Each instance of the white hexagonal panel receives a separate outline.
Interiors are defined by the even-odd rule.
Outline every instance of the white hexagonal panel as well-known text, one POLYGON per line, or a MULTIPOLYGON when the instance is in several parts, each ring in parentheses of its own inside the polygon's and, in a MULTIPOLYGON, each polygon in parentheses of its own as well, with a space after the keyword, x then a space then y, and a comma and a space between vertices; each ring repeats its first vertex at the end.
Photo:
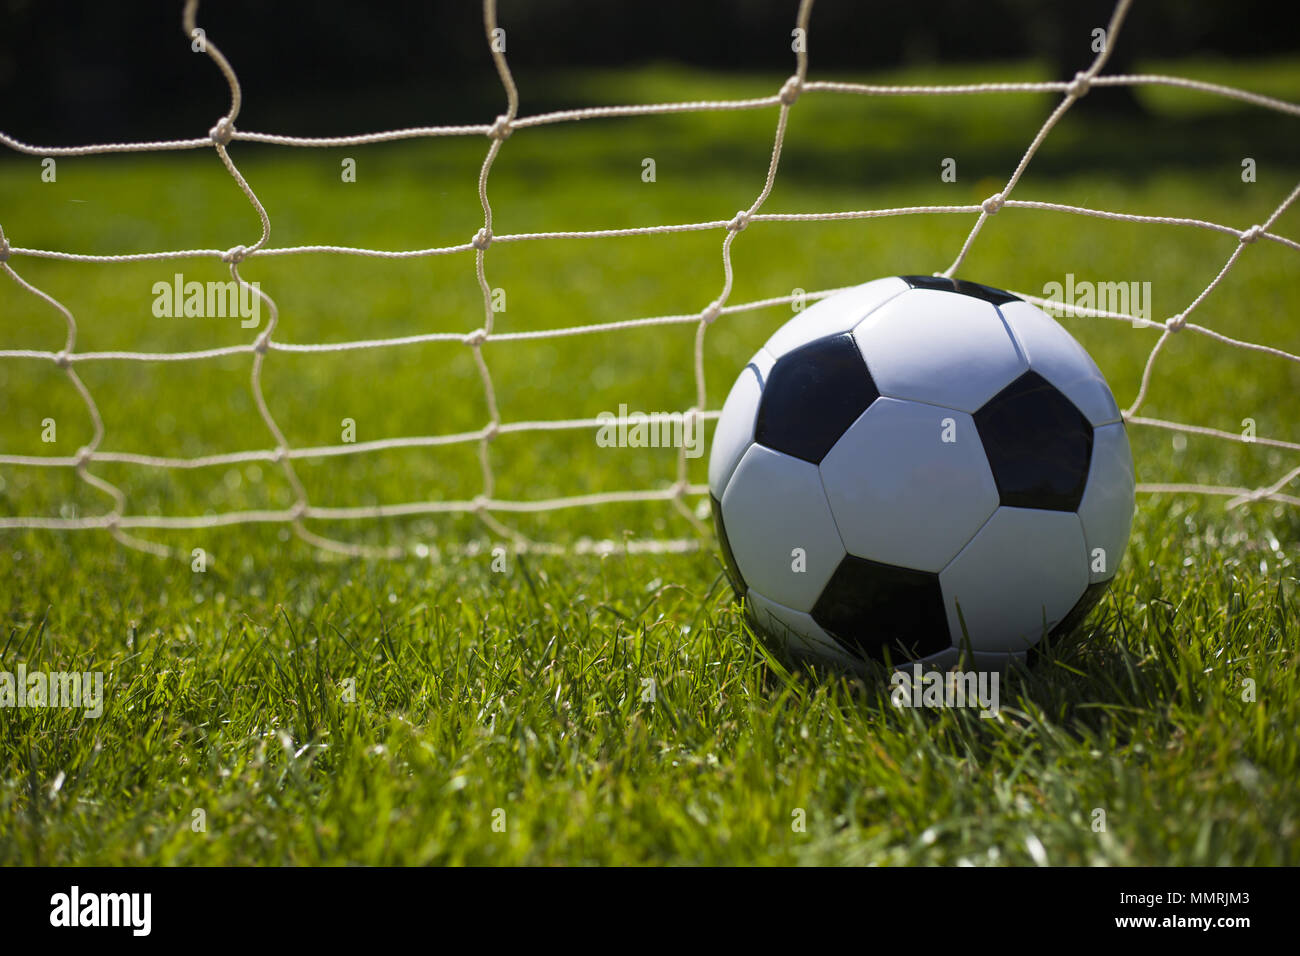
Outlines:
POLYGON ((1120 421, 1120 412, 1104 377, 1085 349, 1060 323, 1032 304, 1023 301, 1002 304, 999 309, 1030 366, 1058 389, 1096 426, 1120 421))
POLYGON ((811 341, 828 336, 848 332, 880 305, 910 288, 905 281, 896 276, 872 281, 844 291, 815 303, 789 321, 774 333, 763 348, 775 359, 811 341))
POLYGON ((953 292, 916 288, 890 299, 856 327, 853 332, 880 394, 895 398, 936 404, 971 413, 1028 369, 996 308, 988 301, 953 292))
POLYGON ((970 639, 971 650, 994 652, 1026 651, 1070 611, 1088 586, 1087 554, 1081 525, 1075 513, 1001 507, 953 561, 939 575, 954 645, 963 646, 962 619, 970 639))
POLYGON ((747 585, 779 603, 798 611, 811 611, 824 586, 845 554, 816 466, 756 444, 745 452, 721 498, 722 512, 732 553, 747 585))
POLYGON ((1090 581, 1094 583, 1112 578, 1127 546, 1135 505, 1135 479, 1133 462, 1124 424, 1118 422, 1094 429, 1094 440, 1088 480, 1078 511, 1088 551, 1090 581), (1097 560, 1099 548, 1104 565, 1097 560))
POLYGON ((754 616, 756 625, 766 635, 789 653, 807 658, 818 659, 852 667, 860 666, 861 662, 844 651, 815 621, 808 613, 796 611, 771 600, 751 589, 746 598, 747 604, 754 616))
POLYGON ((756 417, 763 387, 775 361, 761 348, 741 372, 726 399, 714 430, 709 461, 708 483, 714 497, 720 498, 730 477, 744 452, 753 441, 756 417))
POLYGON ((992 515, 1000 502, 997 487, 972 417, 966 413, 937 406, 880 397, 850 427, 821 462, 820 469, 833 516, 846 550, 860 558, 922 571, 941 571, 992 515))

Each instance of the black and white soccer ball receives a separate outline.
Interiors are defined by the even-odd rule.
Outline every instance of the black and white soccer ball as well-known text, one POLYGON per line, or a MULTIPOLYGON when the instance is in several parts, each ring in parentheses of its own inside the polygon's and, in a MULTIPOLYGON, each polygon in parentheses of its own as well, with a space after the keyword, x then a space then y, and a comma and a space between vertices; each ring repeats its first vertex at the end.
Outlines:
POLYGON ((1012 294, 967 281, 908 275, 875 280, 820 301, 781 327, 744 368, 726 400, 713 439, 709 468, 713 513, 728 575, 761 634, 790 655, 859 668, 865 659, 951 666, 961 659, 976 667, 1003 667, 1052 635, 1072 629, 1102 596, 1127 545, 1134 508, 1134 472, 1126 431, 1110 388, 1084 348, 1056 320, 1012 294))

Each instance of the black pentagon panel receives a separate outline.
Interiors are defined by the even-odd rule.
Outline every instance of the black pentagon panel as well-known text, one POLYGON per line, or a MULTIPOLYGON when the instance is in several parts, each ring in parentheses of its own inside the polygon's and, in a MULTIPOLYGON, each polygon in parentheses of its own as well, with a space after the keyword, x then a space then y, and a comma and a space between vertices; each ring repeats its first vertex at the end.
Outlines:
POLYGON ((756 421, 755 440, 762 445, 817 465, 845 431, 879 395, 855 340, 847 333, 814 341, 782 356, 771 369, 761 399, 756 421))
POLYGON ((1067 397, 1033 370, 1017 378, 973 415, 1000 495, 1001 505, 1075 512, 1083 495, 1088 476, 1094 436, 1091 424, 1067 397))
POLYGON ((811 613, 813 619, 849 652, 884 662, 886 649, 895 664, 907 659, 923 657, 950 648, 951 642, 938 575, 875 562, 849 555, 842 561, 826 586, 811 613))
POLYGON ((743 598, 747 592, 747 587, 740 572, 726 533, 720 501, 715 497, 710 495, 713 518, 722 553, 726 574, 738 598, 743 598))
POLYGON ((996 305, 1024 300, 1017 296, 1004 290, 961 279, 954 279, 938 276, 903 276, 901 277, 911 287, 953 292, 984 300, 996 305))

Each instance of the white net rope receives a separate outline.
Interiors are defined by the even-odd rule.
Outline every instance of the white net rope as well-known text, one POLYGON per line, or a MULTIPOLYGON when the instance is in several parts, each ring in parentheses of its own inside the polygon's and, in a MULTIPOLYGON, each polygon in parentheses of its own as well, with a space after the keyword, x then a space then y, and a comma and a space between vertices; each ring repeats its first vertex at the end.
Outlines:
MULTIPOLYGON (((324 537, 306 527, 307 520, 355 520, 470 512, 520 552, 675 552, 696 549, 709 533, 689 503, 709 493, 707 486, 689 482, 685 447, 678 456, 676 481, 666 488, 625 490, 537 500, 504 500, 494 496, 493 439, 509 432, 598 428, 597 418, 503 422, 484 349, 487 343, 608 333, 651 326, 694 325, 694 403, 681 413, 693 424, 718 418, 719 411, 706 409, 704 350, 707 329, 720 317, 794 302, 795 295, 732 304, 732 246, 740 233, 754 223, 832 221, 915 215, 976 215, 976 219, 957 256, 940 276, 953 276, 990 218, 1005 208, 1043 210, 1119 221, 1199 228, 1233 237, 1236 244, 1217 274, 1186 308, 1161 321, 1075 305, 1074 314, 1111 319, 1158 330, 1135 397, 1123 414, 1126 423, 1299 452, 1300 443, 1234 433, 1140 415, 1158 356, 1173 335, 1189 331, 1223 344, 1300 364, 1300 356, 1269 346, 1231 338, 1189 320, 1252 243, 1265 239, 1300 252, 1300 243, 1270 231, 1300 194, 1298 184, 1264 221, 1244 229, 1190 218, 1139 215, 1010 197, 1048 135, 1076 101, 1095 87, 1163 85, 1227 97, 1300 118, 1300 105, 1232 88, 1169 75, 1101 75, 1132 1, 1119 0, 1110 18, 1104 50, 1070 81, 917 86, 808 81, 807 39, 812 0, 801 0, 795 25, 806 39, 796 50, 796 70, 775 93, 761 98, 585 108, 518 117, 519 94, 504 52, 491 42, 498 27, 496 0, 483 0, 485 37, 507 98, 507 109, 490 124, 407 128, 346 137, 306 138, 243 131, 236 126, 243 96, 234 68, 206 34, 204 50, 230 85, 230 107, 204 138, 62 147, 31 146, 0 131, 0 142, 18 152, 47 157, 212 148, 261 220, 261 235, 249 245, 114 255, 87 255, 11 246, 0 223, 0 268, 17 284, 62 314, 67 334, 61 350, 0 349, 0 358, 49 361, 62 370, 80 395, 93 424, 93 438, 73 456, 0 455, 0 465, 69 468, 112 502, 105 513, 72 517, 0 516, 0 529, 108 530, 120 543, 166 557, 172 548, 128 534, 133 529, 185 530, 258 523, 286 524, 301 539, 322 551, 348 555, 396 557, 424 549, 378 548, 324 537), (727 219, 639 228, 498 235, 494 231, 488 177, 508 137, 520 129, 603 118, 773 108, 777 110, 775 137, 765 180, 751 205, 727 219), (803 95, 928 96, 1044 92, 1062 94, 1002 189, 979 204, 914 206, 821 213, 767 214, 760 212, 776 181, 789 114, 803 95), (468 242, 444 247, 394 251, 326 245, 270 247, 271 218, 229 154, 229 144, 240 141, 309 148, 348 146, 415 138, 486 135, 490 143, 477 180, 483 224, 468 242), (521 332, 497 332, 485 265, 489 248, 499 244, 560 239, 596 239, 722 230, 723 284, 717 296, 698 312, 521 332), (269 353, 316 353, 395 348, 434 341, 470 348, 484 389, 489 418, 480 430, 451 434, 414 436, 316 447, 291 447, 266 404, 261 376, 269 353), (483 325, 465 334, 437 333, 324 344, 291 343, 274 339, 279 313, 274 299, 241 276, 240 264, 256 257, 327 253, 398 259, 470 254, 483 300, 483 325), (22 278, 11 265, 20 256, 75 262, 111 263, 216 257, 228 266, 232 279, 262 301, 270 315, 265 328, 250 343, 185 352, 76 351, 77 320, 64 304, 22 278), (87 362, 192 362, 243 354, 251 356, 250 390, 273 444, 272 448, 192 457, 168 457, 104 451, 105 426, 96 402, 76 370, 87 362), (293 467, 296 461, 401 448, 445 446, 476 442, 482 475, 481 492, 471 500, 433 500, 359 507, 314 506, 293 467), (290 508, 182 516, 129 514, 125 492, 89 470, 94 464, 114 462, 158 469, 196 469, 256 461, 279 465, 295 499, 290 508), (692 539, 575 542, 565 545, 535 542, 497 516, 647 500, 671 503, 704 537, 692 539)), ((1192 484, 1139 484, 1138 492, 1174 492, 1229 496, 1229 507, 1265 499, 1299 506, 1300 498, 1283 491, 1300 473, 1299 465, 1267 485, 1253 488, 1192 484)), ((198 0, 187 0, 182 19, 186 39, 196 36, 198 0)), ((803 295, 814 301, 841 290, 827 289, 803 295)), ((1016 293, 1041 306, 1053 305, 1040 297, 1016 293)))

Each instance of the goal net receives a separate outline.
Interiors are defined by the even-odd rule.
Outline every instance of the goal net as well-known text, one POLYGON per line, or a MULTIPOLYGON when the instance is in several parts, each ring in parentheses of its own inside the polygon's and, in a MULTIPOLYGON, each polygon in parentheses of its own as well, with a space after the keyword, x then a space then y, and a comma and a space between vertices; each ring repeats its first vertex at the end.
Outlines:
MULTIPOLYGON (((1087 304, 1071 306, 1073 315, 1131 325, 1150 337, 1137 391, 1118 397, 1128 426, 1233 442, 1283 453, 1271 480, 1251 484, 1144 481, 1138 491, 1223 496, 1231 508, 1255 500, 1300 505, 1294 486, 1300 466, 1290 467, 1300 444, 1248 429, 1239 432, 1145 414, 1151 390, 1178 338, 1196 335, 1269 361, 1299 363, 1300 356, 1278 347, 1223 334, 1213 327, 1214 293, 1241 259, 1265 243, 1300 252, 1300 243, 1276 232, 1277 221, 1300 195, 1300 185, 1277 196, 1271 214, 1259 221, 1231 224, 1022 198, 1019 183, 1053 130, 1080 99, 1103 87, 1163 86, 1238 100, 1295 121, 1300 105, 1226 86, 1176 76, 1107 74, 1107 60, 1121 36, 1131 0, 1119 0, 1106 26, 1104 45, 1087 68, 1060 81, 952 85, 876 85, 817 78, 809 73, 812 0, 801 1, 791 25, 793 73, 761 97, 570 109, 521 116, 519 90, 511 70, 494 0, 483 0, 483 40, 504 89, 505 110, 477 124, 393 129, 359 135, 311 138, 243 130, 240 121, 243 98, 237 71, 199 21, 197 0, 183 6, 183 40, 208 58, 229 86, 229 108, 202 137, 61 147, 31 145, 0 131, 0 143, 19 153, 44 158, 211 150, 260 222, 260 232, 233 236, 227 246, 93 255, 35 247, 0 218, 0 270, 63 321, 63 342, 44 348, 0 348, 3 363, 48 363, 74 387, 92 426, 92 438, 70 454, 10 454, 0 447, 0 467, 64 470, 93 491, 102 508, 75 513, 2 515, 0 529, 39 529, 52 532, 108 531, 122 544, 163 555, 190 552, 162 532, 214 531, 242 524, 275 524, 322 551, 361 555, 428 554, 431 543, 418 538, 380 546, 348 539, 333 529, 362 521, 462 514, 482 523, 487 539, 521 551, 687 551, 708 542, 707 491, 687 441, 677 441, 675 473, 650 487, 602 487, 577 494, 531 497, 499 494, 499 477, 515 463, 498 446, 508 435, 562 432, 595 433, 610 423, 595 415, 541 419, 499 401, 491 352, 497 346, 561 348, 578 338, 619 335, 678 327, 693 332, 691 383, 670 415, 683 436, 708 427, 719 415, 706 388, 706 362, 713 330, 745 313, 804 305, 836 292, 829 288, 736 302, 734 251, 749 232, 777 223, 818 223, 909 217, 956 217, 971 224, 939 275, 955 276, 1001 212, 1013 209, 1207 232, 1222 236, 1222 260, 1205 264, 1204 290, 1170 314, 1146 316, 1087 304), (745 209, 720 209, 708 220, 595 230, 512 233, 498 231, 492 171, 517 140, 542 127, 669 114, 755 111, 775 118, 770 160, 745 209), (979 203, 800 212, 764 211, 779 176, 790 118, 809 97, 962 97, 990 94, 1050 94, 1058 99, 1002 184, 979 203), (270 240, 276 210, 243 175, 237 159, 241 143, 293 150, 350 147, 435 137, 477 138, 485 143, 476 188, 481 217, 455 245, 394 250, 328 245, 275 246, 270 240), (684 233, 710 235, 720 243, 721 281, 680 314, 611 319, 542 329, 516 329, 500 319, 494 273, 500 250, 524 243, 597 242, 684 233), (272 408, 267 370, 278 362, 374 352, 395 364, 419 345, 467 352, 474 365, 486 414, 478 428, 309 445, 291 444, 272 408), (78 351, 78 329, 87 319, 23 274, 25 260, 53 260, 71 269, 207 259, 229 271, 229 297, 260 310, 265 319, 243 343, 170 351, 78 351), (257 281, 258 265, 273 258, 314 256, 396 260, 453 257, 471 271, 483 302, 479 317, 465 317, 463 330, 320 342, 291 341, 280 334, 280 310, 296 291, 257 281), (243 434, 247 449, 212 454, 168 455, 117 450, 101 409, 118 398, 88 385, 87 367, 161 365, 198 370, 206 364, 242 365, 263 434, 243 434), (415 448, 437 456, 455 445, 474 450, 480 481, 472 494, 414 493, 405 500, 340 505, 316 502, 300 472, 313 461, 415 448), (205 473, 253 465, 280 470, 292 494, 284 507, 179 514, 138 508, 113 476, 125 469, 205 473), (577 536, 547 542, 518 528, 519 516, 632 502, 673 509, 695 534, 577 536)), ((1050 310, 1059 304, 1042 295, 1016 293, 1050 310)), ((970 277, 998 285, 998 275, 970 277)))

